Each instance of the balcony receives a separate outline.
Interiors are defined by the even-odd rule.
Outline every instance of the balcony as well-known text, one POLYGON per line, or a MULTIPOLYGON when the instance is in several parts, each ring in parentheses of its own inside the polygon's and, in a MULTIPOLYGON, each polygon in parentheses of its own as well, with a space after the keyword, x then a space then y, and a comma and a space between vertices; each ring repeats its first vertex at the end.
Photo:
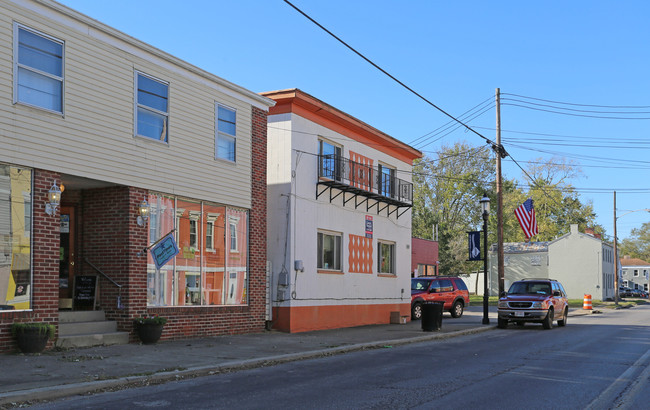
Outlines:
POLYGON ((388 216, 396 212, 398 217, 412 207, 413 195, 413 184, 396 177, 394 169, 372 167, 335 155, 318 155, 318 177, 316 198, 329 191, 330 203, 339 196, 343 194, 343 206, 347 205, 350 201, 354 200, 355 210, 365 204, 367 213, 376 207, 377 215, 386 210, 388 216))

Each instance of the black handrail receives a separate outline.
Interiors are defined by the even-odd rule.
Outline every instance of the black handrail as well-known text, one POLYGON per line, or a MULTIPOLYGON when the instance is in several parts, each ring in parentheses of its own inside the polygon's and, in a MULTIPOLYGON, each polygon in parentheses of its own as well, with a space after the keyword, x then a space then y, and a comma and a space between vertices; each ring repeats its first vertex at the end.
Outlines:
POLYGON ((381 196, 403 202, 412 203, 413 197, 413 184, 388 173, 380 172, 379 168, 355 162, 337 155, 319 155, 318 174, 319 178, 325 178, 358 188, 371 193, 376 193, 381 196))
POLYGON ((122 304, 121 303, 121 291, 122 285, 119 284, 100 269, 92 263, 91 263, 87 257, 83 259, 85 260, 85 262, 89 265, 96 271, 103 276, 114 285, 118 288, 117 307, 119 309, 123 308, 122 304))

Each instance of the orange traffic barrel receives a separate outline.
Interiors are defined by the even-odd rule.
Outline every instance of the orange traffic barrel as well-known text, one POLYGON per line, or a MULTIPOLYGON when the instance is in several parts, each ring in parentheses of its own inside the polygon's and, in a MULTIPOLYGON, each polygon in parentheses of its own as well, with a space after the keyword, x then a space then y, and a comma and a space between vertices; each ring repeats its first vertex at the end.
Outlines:
POLYGON ((583 308, 585 310, 592 310, 592 297, 590 294, 586 294, 584 295, 583 308))

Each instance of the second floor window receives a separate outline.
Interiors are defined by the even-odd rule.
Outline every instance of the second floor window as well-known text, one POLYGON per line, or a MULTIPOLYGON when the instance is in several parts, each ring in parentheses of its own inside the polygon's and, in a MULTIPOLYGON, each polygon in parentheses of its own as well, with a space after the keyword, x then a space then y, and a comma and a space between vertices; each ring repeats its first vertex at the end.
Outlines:
POLYGON ((169 84, 137 72, 136 121, 136 135, 150 138, 156 140, 167 142, 168 138, 168 98, 169 84))
POLYGON ((197 246, 197 220, 191 219, 189 222, 189 243, 190 247, 196 248, 197 246))
POLYGON ((217 119, 216 157, 222 159, 234 162, 236 158, 236 111, 220 105, 217 105, 217 119))
POLYGON ((63 112, 63 62, 64 42, 17 25, 15 25, 15 39, 14 92, 14 101, 23 103, 61 113, 63 112))
POLYGON ((339 181, 341 180, 341 147, 332 144, 323 140, 319 140, 319 176, 339 181))
POLYGON ((395 193, 395 169, 379 164, 378 181, 378 193, 386 197, 394 197, 395 193))
POLYGON ((205 243, 206 249, 214 250, 214 222, 209 221, 207 222, 206 223, 206 232, 205 243))

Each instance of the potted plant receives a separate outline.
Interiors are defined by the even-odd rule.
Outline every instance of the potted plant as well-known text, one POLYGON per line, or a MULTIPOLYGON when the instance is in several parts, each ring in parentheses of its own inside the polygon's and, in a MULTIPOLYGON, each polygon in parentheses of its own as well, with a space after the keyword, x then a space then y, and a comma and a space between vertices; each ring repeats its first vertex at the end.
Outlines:
POLYGON ((143 344, 154 344, 160 339, 164 326, 167 322, 167 318, 156 315, 149 316, 143 316, 134 319, 134 326, 139 337, 143 344))
POLYGON ((49 339, 54 338, 55 326, 51 324, 40 322, 29 322, 25 323, 17 322, 12 324, 11 329, 12 334, 16 339, 19 349, 24 353, 41 353, 45 348, 49 339))

